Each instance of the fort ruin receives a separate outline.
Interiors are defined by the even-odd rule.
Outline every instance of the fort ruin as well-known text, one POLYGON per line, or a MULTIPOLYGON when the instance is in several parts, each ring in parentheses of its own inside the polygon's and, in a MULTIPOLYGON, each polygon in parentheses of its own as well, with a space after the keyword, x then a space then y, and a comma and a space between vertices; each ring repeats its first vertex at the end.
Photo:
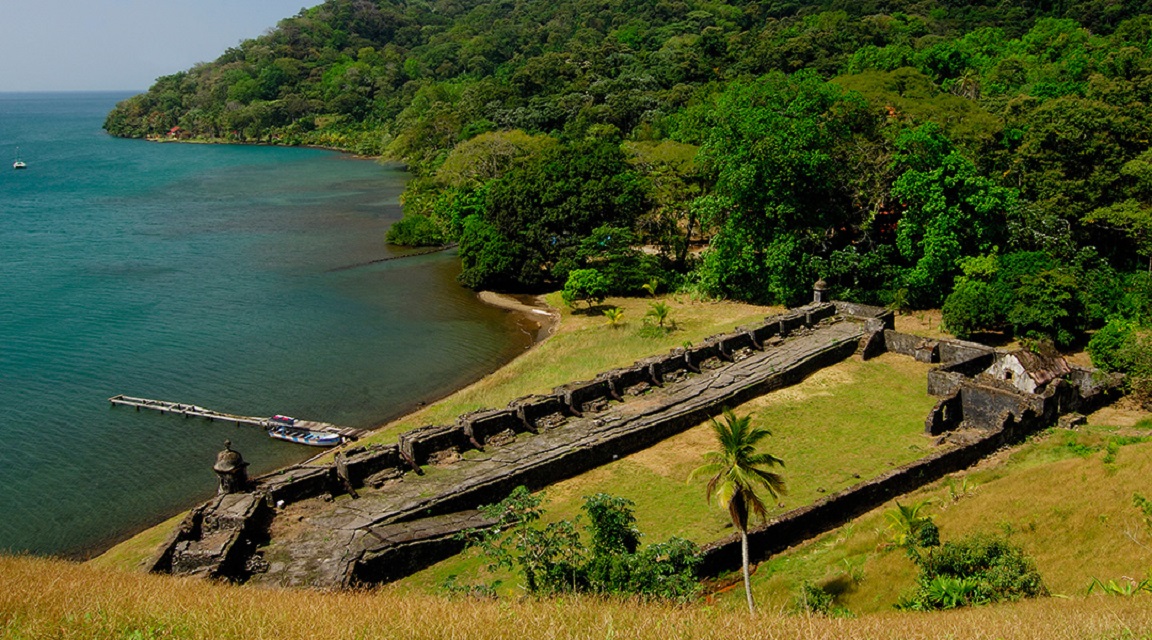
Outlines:
MULTIPOLYGON (((429 425, 402 434, 395 445, 354 446, 339 452, 331 464, 300 464, 252 480, 247 492, 222 495, 195 508, 150 561, 151 571, 287 586, 343 588, 396 580, 461 551, 457 532, 489 525, 476 507, 498 501, 519 484, 535 490, 608 463, 699 424, 728 408, 797 382, 816 371, 854 356, 867 359, 889 351, 939 365, 928 374, 928 391, 940 399, 925 420, 925 432, 938 436, 938 450, 919 460, 782 515, 750 532, 757 561, 837 526, 904 493, 966 467, 1003 446, 1056 423, 1061 415, 1093 408, 1116 397, 1118 380, 1076 368, 1029 393, 986 373, 1008 355, 978 343, 928 339, 895 332, 891 311, 852 303, 818 301, 691 346, 602 373, 592 380, 561 385, 548 394, 521 397, 503 408, 466 413, 449 425, 429 425)), ((739 567, 739 543, 735 536, 704 546, 701 575, 712 575, 739 567)))

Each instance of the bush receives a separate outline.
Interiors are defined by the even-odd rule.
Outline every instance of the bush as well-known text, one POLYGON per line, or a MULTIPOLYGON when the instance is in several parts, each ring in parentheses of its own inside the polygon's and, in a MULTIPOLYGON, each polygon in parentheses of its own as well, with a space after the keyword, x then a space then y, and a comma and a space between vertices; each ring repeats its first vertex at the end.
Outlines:
POLYGON ((1128 393, 1145 407, 1152 406, 1152 329, 1142 327, 1133 322, 1120 319, 1114 319, 1098 332, 1089 343, 1088 350, 1095 365, 1105 370, 1125 373, 1128 393))
POLYGON ((801 586, 794 598, 793 608, 798 612, 822 615, 828 615, 833 607, 834 596, 821 587, 811 582, 805 581, 801 586))
POLYGON ((956 286, 943 305, 942 312, 945 327, 957 337, 961 339, 970 339, 973 334, 990 328, 996 325, 997 319, 994 308, 989 304, 992 288, 988 283, 959 277, 956 286))
POLYGON ((445 237, 434 221, 423 215, 416 214, 406 216, 392 225, 385 236, 388 243, 405 246, 437 246, 445 244, 445 237))
POLYGON ((1127 344, 1134 339, 1135 323, 1121 318, 1114 318, 1099 330, 1095 334, 1087 346, 1087 350, 1095 366, 1106 371, 1115 372, 1127 371, 1131 364, 1127 358, 1127 344))
MULTIPOLYGON (((582 510, 589 518, 587 527, 580 526, 580 515, 574 520, 560 520, 542 527, 537 524, 544 513, 539 509, 540 500, 523 487, 519 487, 502 502, 480 508, 483 513, 498 523, 493 529, 466 532, 465 537, 493 561, 489 568, 516 569, 524 579, 527 592, 538 595, 578 592, 637 595, 644 598, 686 600, 693 598, 701 590, 694 571, 700 561, 698 545, 676 537, 639 549, 640 532, 636 529, 632 501, 600 493, 586 498, 582 510), (585 545, 584 539, 591 540, 591 549, 585 545), (581 527, 588 535, 580 536, 581 527)), ((470 590, 487 594, 489 590, 459 586, 453 582, 455 591, 470 590)))
POLYGON ((1021 548, 998 536, 976 535, 957 541, 949 541, 920 555, 918 562, 920 573, 915 591, 901 600, 900 608, 916 610, 929 610, 1016 600, 1027 597, 1046 595, 1047 591, 1032 561, 1021 548))
POLYGON ((598 304, 606 298, 609 288, 608 279, 596 269, 576 269, 569 272, 568 278, 561 293, 562 300, 570 307, 574 307, 577 302, 584 301, 590 309, 593 304, 598 304))
POLYGON ((516 280, 519 261, 514 245, 501 235, 496 228, 477 215, 472 215, 465 219, 460 244, 461 273, 458 278, 462 285, 473 289, 492 288, 503 288, 511 286, 516 280))

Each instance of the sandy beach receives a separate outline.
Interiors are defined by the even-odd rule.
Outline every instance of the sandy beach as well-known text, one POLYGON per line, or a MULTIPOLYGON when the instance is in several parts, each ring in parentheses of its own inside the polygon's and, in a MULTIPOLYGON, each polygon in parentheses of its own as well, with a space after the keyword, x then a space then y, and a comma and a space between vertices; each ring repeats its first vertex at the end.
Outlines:
POLYGON ((489 291, 481 291, 477 293, 478 299, 488 305, 508 310, 517 313, 525 320, 537 327, 535 341, 539 342, 552 335, 558 325, 560 318, 559 313, 546 302, 543 296, 518 295, 504 294, 489 291))

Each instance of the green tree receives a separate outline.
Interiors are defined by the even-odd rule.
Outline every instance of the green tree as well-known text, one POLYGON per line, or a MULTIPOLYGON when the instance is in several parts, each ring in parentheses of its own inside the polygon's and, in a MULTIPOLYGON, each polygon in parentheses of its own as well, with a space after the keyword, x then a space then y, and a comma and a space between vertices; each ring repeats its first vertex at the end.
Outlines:
POLYGON ((570 271, 568 277, 560 296, 569 307, 574 307, 577 302, 584 301, 590 310, 593 304, 598 304, 604 300, 607 295, 609 284, 607 278, 596 269, 578 269, 570 271))
POLYGON ((702 115, 706 130, 699 158, 716 182, 715 192, 722 200, 705 201, 728 206, 710 207, 710 221, 718 230, 700 267, 703 282, 713 293, 754 301, 793 304, 804 298, 815 278, 810 257, 852 220, 851 175, 843 169, 848 164, 853 134, 868 135, 876 121, 861 98, 806 71, 789 76, 775 72, 752 82, 734 82, 702 115))
POLYGON ((786 492, 784 477, 766 468, 784 465, 782 460, 770 454, 757 451, 757 445, 772 433, 766 429, 751 426, 751 415, 740 417, 726 408, 723 422, 712 418, 712 426, 719 446, 718 450, 705 453, 706 463, 693 471, 688 480, 710 475, 706 488, 706 496, 710 505, 714 500, 727 510, 741 537, 743 579, 749 611, 754 611, 749 572, 749 555, 747 529, 750 519, 767 520, 768 509, 757 491, 764 490, 774 498, 786 492))
MULTIPOLYGON (((501 568, 520 571, 528 593, 544 595, 579 592, 635 595, 644 598, 687 600, 695 596, 700 588, 694 569, 700 563, 699 549, 694 543, 677 537, 640 549, 641 532, 635 526, 634 503, 630 500, 601 493, 586 497, 582 509, 583 515, 571 520, 559 520, 541 526, 540 498, 531 494, 525 487, 518 487, 500 503, 480 507, 480 511, 496 523, 492 528, 466 531, 463 536, 472 545, 478 547, 491 562, 489 569, 501 568), (582 516, 587 516, 587 525, 582 525, 582 516)), ((473 590, 491 593, 495 586, 482 586, 473 590)), ((449 581, 455 589, 460 589, 453 578, 449 581)))
POLYGON ((1152 274, 1152 209, 1142 205, 1134 199, 1129 199, 1093 211, 1084 218, 1084 222, 1091 224, 1097 224, 1122 233, 1133 243, 1138 254, 1148 258, 1148 272, 1152 274))
POLYGON ((903 202, 904 210, 897 227, 896 244, 901 256, 912 265, 905 271, 904 278, 913 306, 923 308, 941 304, 962 257, 990 251, 996 239, 1002 237, 1004 216, 1016 206, 1016 191, 999 186, 979 174, 974 164, 954 149, 938 126, 926 125, 903 133, 897 142, 898 152, 894 164, 904 170, 892 185, 891 194, 903 202))
POLYGON ((496 283, 510 288, 538 288, 567 280, 569 270, 580 267, 578 256, 583 240, 604 225, 629 227, 646 205, 645 190, 639 176, 632 171, 618 145, 593 141, 582 141, 547 149, 517 164, 500 178, 489 182, 486 204, 482 216, 489 232, 472 243, 461 243, 460 253, 464 269, 460 280, 468 286, 491 286, 496 283), (488 243, 496 243, 515 258, 515 271, 492 272, 485 269, 488 263, 472 259, 474 253, 488 254, 488 243))

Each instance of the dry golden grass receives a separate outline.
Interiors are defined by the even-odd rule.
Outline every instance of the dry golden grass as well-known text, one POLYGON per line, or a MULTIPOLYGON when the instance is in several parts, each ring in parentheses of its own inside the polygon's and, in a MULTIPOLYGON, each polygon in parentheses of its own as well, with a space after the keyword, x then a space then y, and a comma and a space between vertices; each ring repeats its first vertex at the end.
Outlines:
POLYGON ((1152 638, 1152 599, 1146 597, 1049 599, 1002 606, 928 614, 890 612, 853 619, 812 618, 765 610, 755 614, 700 604, 682 607, 586 598, 567 598, 545 601, 481 601, 395 593, 387 589, 369 592, 333 593, 243 588, 200 581, 129 573, 54 560, 0 557, 0 637, 15 639, 173 638, 258 640, 396 638, 412 639, 571 638, 617 638, 665 640, 673 638, 830 638, 859 639, 972 638, 977 639, 1152 638))

